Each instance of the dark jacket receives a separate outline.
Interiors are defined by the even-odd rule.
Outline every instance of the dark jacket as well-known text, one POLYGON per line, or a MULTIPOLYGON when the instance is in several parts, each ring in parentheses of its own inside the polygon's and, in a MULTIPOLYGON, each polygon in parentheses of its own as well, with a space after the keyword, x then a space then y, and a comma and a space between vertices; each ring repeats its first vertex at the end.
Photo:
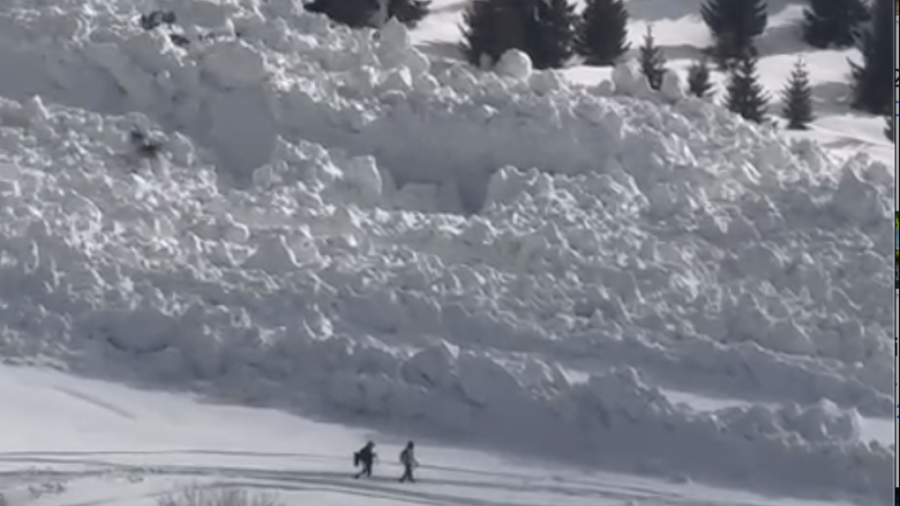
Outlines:
POLYGON ((375 457, 375 453, 372 447, 367 446, 358 451, 358 457, 359 462, 370 466, 373 462, 375 457))

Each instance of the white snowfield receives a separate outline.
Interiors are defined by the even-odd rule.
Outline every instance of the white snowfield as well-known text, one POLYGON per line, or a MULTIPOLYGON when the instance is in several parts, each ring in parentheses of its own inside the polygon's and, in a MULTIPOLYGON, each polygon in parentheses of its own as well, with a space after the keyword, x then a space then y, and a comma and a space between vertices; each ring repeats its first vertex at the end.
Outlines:
MULTIPOLYGON (((714 105, 685 97, 676 79, 655 95, 624 65, 597 86, 573 85, 556 72, 532 72, 527 58, 510 53, 496 73, 481 73, 456 63, 430 59, 412 45, 406 29, 392 22, 377 34, 336 29, 292 0, 162 1, 155 5, 175 10, 188 48, 173 45, 164 28, 146 33, 135 20, 148 6, 126 1, 0 1, 0 354, 7 362, 56 365, 78 374, 200 392, 218 399, 385 427, 402 439, 412 434, 572 465, 798 497, 870 505, 890 503, 893 448, 860 435, 868 417, 893 417, 889 251, 893 169, 862 154, 842 161, 808 141, 746 123, 714 105), (704 410, 670 401, 667 389, 745 401, 738 407, 704 410), (140 158, 127 138, 137 128, 162 143, 159 160, 140 158)), ((683 497, 671 504, 740 504, 740 499, 683 497)), ((348 460, 344 441, 328 446, 340 476, 348 460)), ((608 504, 669 504, 647 498, 608 504)), ((269 431, 261 417, 252 435, 269 431)), ((447 500, 440 504, 496 504, 447 500)))
POLYGON ((536 464, 479 452, 428 444, 417 448, 419 482, 413 485, 396 483, 402 471, 394 456, 399 455, 404 439, 300 419, 278 411, 208 404, 177 394, 142 391, 120 385, 77 378, 55 372, 0 367, 0 396, 4 407, 2 423, 16 423, 17 431, 0 430, 0 492, 6 505, 68 506, 98 504, 117 506, 156 506, 156 498, 187 487, 215 488, 233 486, 276 497, 283 506, 311 505, 350 506, 436 505, 457 506, 682 506, 709 505, 760 506, 818 506, 812 501, 768 498, 757 494, 714 488, 693 483, 675 484, 626 475, 575 469, 556 464, 536 464), (334 451, 370 437, 378 439, 378 460, 372 480, 355 481, 345 471, 351 454, 334 451), (50 404, 56 416, 44 416, 50 404))

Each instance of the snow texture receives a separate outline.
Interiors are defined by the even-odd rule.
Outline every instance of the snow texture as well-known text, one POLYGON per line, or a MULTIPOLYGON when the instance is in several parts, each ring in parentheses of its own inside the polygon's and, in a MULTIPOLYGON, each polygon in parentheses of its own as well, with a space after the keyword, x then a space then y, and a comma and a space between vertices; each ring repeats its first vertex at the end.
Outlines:
POLYGON ((213 2, 159 1, 178 16, 174 30, 189 42, 176 45, 166 28, 142 31, 135 4, 62 1, 53 4, 0 2, 0 134, 0 354, 10 360, 52 359, 78 371, 195 388, 233 399, 303 409, 339 418, 359 415, 471 442, 628 472, 688 476, 700 481, 804 496, 849 497, 867 504, 889 504, 892 449, 858 438, 858 416, 893 414, 889 328, 893 325, 886 264, 892 172, 863 156, 839 163, 810 141, 788 141, 772 129, 758 128, 711 104, 685 96, 678 79, 667 78, 658 94, 627 64, 614 69, 612 84, 590 88, 568 85, 554 72, 534 71, 524 54, 509 51, 490 73, 455 64, 438 67, 412 44, 404 26, 390 21, 379 31, 351 32, 307 13, 293 0, 213 2), (748 397, 759 404, 702 413, 670 403, 654 384, 748 397), (158 157, 134 147, 134 131, 159 144, 158 157))
POLYGON ((0 429, 0 492, 8 506, 32 504, 104 504, 112 506, 155 506, 159 498, 182 490, 184 486, 234 487, 278 498, 283 505, 326 504, 333 506, 379 506, 443 504, 606 506, 626 504, 633 506, 833 506, 837 503, 807 501, 718 488, 696 483, 644 478, 531 460, 516 459, 419 440, 417 485, 411 486, 394 481, 403 471, 396 459, 408 438, 313 421, 276 410, 203 402, 181 392, 153 391, 41 369, 0 365, 0 401, 4 408, 0 429), (367 439, 376 439, 381 459, 376 466, 374 480, 352 480, 347 473, 348 453, 334 451, 338 448, 359 448, 367 439), (47 417, 47 407, 52 405, 54 416, 47 417))

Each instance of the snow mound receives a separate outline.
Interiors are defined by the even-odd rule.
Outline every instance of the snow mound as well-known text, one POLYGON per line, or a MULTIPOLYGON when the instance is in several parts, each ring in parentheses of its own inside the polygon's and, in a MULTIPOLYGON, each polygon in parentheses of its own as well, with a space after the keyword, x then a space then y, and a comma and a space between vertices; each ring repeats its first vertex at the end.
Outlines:
POLYGON ((521 80, 527 79, 532 75, 533 71, 532 63, 530 57, 522 51, 515 49, 505 52, 495 66, 494 70, 498 75, 514 79, 521 80))
POLYGON ((244 401, 317 409, 338 417, 361 413, 454 436, 623 470, 665 475, 668 468, 693 478, 800 495, 852 496, 887 504, 889 449, 858 440, 856 416, 893 414, 889 329, 893 312, 882 296, 891 281, 882 255, 893 177, 886 167, 860 157, 838 165, 812 143, 786 143, 777 133, 754 127, 709 104, 684 96, 681 84, 669 78, 657 94, 626 65, 616 68, 609 94, 565 84, 557 73, 534 71, 520 53, 508 52, 493 73, 452 65, 439 68, 411 45, 405 27, 390 21, 378 32, 337 29, 292 1, 217 3, 173 0, 159 5, 176 13, 175 27, 144 31, 133 21, 140 12, 124 0, 108 7, 64 1, 54 8, 0 7, 0 67, 0 115, 0 354, 10 358, 52 357, 80 370, 200 387, 244 401), (670 405, 651 384, 655 382, 787 403, 787 408, 753 408, 702 414, 670 405), (159 145, 157 156, 135 145, 135 132, 159 145), (586 384, 567 381, 566 369, 589 374, 586 384))

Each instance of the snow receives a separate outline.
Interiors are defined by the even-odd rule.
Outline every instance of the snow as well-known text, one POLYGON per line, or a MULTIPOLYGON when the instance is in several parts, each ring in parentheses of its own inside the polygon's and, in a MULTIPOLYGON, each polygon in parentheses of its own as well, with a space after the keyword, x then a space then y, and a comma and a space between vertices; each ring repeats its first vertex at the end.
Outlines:
POLYGON ((504 53, 494 67, 494 71, 499 75, 522 81, 526 80, 531 76, 533 71, 530 57, 522 51, 513 49, 504 53))
MULTIPOLYGON (((893 170, 876 150, 850 153, 840 107, 820 119, 813 133, 795 137, 746 123, 714 105, 685 96, 679 76, 670 73, 657 94, 625 63, 585 86, 576 70, 537 72, 523 53, 509 51, 491 72, 436 56, 421 34, 459 6, 449 2, 415 32, 389 21, 377 33, 336 28, 289 0, 160 3, 178 15, 174 30, 190 43, 174 44, 165 27, 143 32, 135 21, 142 5, 118 2, 0 3, 0 67, 15 70, 0 73, 0 355, 8 364, 60 367, 66 375, 27 368, 2 368, 4 452, 52 452, 56 468, 60 451, 89 452, 91 461, 112 445, 128 455, 104 469, 120 473, 142 451, 178 450, 156 461, 168 470, 141 489, 146 494, 184 472, 173 465, 221 471, 229 457, 178 454, 192 445, 214 450, 322 452, 323 461, 303 460, 302 479, 344 497, 362 492, 340 481, 347 441, 361 434, 307 418, 375 427, 386 438, 428 437, 436 446, 483 447, 493 458, 457 449, 434 460, 485 471, 510 466, 492 459, 503 453, 545 468, 528 475, 432 485, 453 489, 451 503, 523 503, 522 485, 551 467, 592 476, 529 500, 552 504, 622 502, 617 482, 652 483, 653 493, 625 496, 636 504, 801 504, 772 496, 807 498, 819 504, 887 504, 893 447, 881 433, 894 410, 890 392, 892 311, 881 296, 891 282, 885 258, 893 170), (201 406, 182 395, 142 392, 110 382, 177 391, 250 408, 201 406), (732 400, 713 409, 673 402, 672 390, 732 400), (130 140, 136 130, 160 145, 158 158, 142 156, 130 140), (52 431, 30 421, 47 405, 53 405, 52 431), (818 134, 831 121, 842 152, 818 134), (46 382, 80 384, 68 398, 46 382), (102 418, 81 411, 105 406, 102 418)), ((696 22, 674 8, 654 13, 656 39, 697 33, 696 22)), ((428 502, 447 491, 392 491, 383 500, 428 502)), ((875 133, 852 129, 875 145, 875 133)))
POLYGON ((154 505, 156 497, 193 484, 212 486, 240 486, 273 494, 284 504, 322 504, 345 506, 360 504, 506 504, 533 505, 558 504, 564 506, 633 504, 644 505, 709 504, 755 506, 815 506, 822 503, 785 498, 777 499, 689 483, 681 484, 554 465, 546 466, 481 452, 418 442, 419 482, 413 486, 396 483, 401 471, 395 459, 406 441, 386 434, 311 421, 273 410, 212 404, 185 394, 146 391, 104 381, 88 380, 53 371, 0 366, 0 399, 5 409, 0 425, 0 495, 8 505, 33 504, 59 505, 97 503, 134 506, 154 505), (349 477, 350 454, 368 439, 378 440, 378 460, 373 481, 355 481, 349 477), (46 406, 53 406, 55 417, 46 416, 46 406))

